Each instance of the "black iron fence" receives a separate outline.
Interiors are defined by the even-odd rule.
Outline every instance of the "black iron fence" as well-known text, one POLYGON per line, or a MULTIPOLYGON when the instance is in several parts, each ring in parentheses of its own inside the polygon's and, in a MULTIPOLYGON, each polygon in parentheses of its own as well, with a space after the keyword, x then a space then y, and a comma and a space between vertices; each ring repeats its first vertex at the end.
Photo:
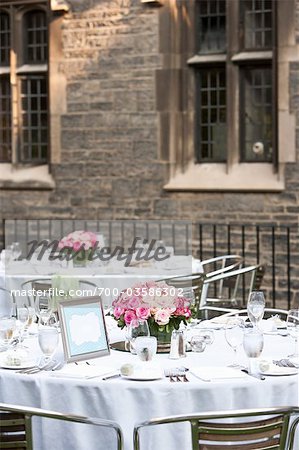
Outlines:
POLYGON ((149 240, 154 239, 163 240, 167 246, 172 246, 177 254, 192 254, 202 260, 225 254, 240 254, 244 259, 245 265, 260 264, 265 265, 266 270, 262 285, 263 290, 265 290, 269 306, 289 309, 299 291, 299 225, 278 225, 265 223, 259 224, 247 224, 195 223, 180 221, 100 221, 52 219, 54 220, 11 220, 3 221, 2 236, 3 246, 15 241, 21 242, 24 254, 29 241, 47 239, 52 240, 61 238, 72 231, 81 229, 102 233, 107 247, 118 245, 128 248, 136 236, 149 240))

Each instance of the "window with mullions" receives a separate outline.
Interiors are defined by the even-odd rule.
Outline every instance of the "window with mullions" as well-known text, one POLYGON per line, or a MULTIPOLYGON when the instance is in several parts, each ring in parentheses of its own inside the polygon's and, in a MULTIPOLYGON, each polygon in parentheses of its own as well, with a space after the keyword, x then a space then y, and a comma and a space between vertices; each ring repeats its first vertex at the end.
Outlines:
POLYGON ((203 161, 212 161, 216 159, 219 161, 225 161, 226 155, 223 144, 226 140, 226 93, 225 82, 226 78, 224 69, 203 69, 197 72, 198 102, 200 106, 200 111, 198 115, 199 130, 200 130, 199 136, 200 142, 198 143, 201 149, 200 158, 203 161))
POLYGON ((9 6, 9 2, 4 1, 3 7, 0 11, 0 102, 0 161, 5 162, 38 164, 47 163, 48 147, 48 113, 47 62, 48 58, 47 39, 47 17, 45 9, 37 8, 36 2, 33 8, 25 10, 18 3, 9 6), (15 58, 10 57, 12 51, 15 58), (12 41, 15 45, 12 50, 12 41), (11 105, 17 105, 14 109, 11 105))
POLYGON ((276 162, 275 135, 273 131, 275 120, 275 80, 274 71, 276 70, 274 53, 275 43, 273 30, 275 1, 269 0, 243 0, 231 2, 227 0, 197 0, 196 5, 196 44, 197 54, 189 60, 189 64, 194 64, 196 85, 196 159, 197 163, 208 162, 225 162, 234 160, 236 162, 276 162))

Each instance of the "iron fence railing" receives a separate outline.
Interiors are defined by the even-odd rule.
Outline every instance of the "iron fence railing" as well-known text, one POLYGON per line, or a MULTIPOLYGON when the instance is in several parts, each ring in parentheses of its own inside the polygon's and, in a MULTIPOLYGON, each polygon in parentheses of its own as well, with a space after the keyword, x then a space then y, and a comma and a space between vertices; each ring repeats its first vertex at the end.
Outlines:
POLYGON ((269 306, 289 309, 299 291, 299 225, 280 225, 265 223, 258 224, 246 223, 232 223, 228 224, 216 223, 193 223, 185 221, 125 221, 75 220, 64 219, 38 220, 22 220, 16 219, 3 221, 2 234, 2 247, 14 241, 20 241, 25 254, 28 242, 35 239, 59 239, 74 230, 82 229, 102 233, 105 238, 105 245, 110 248, 118 244, 127 249, 136 236, 146 240, 155 239, 163 240, 166 245, 172 246, 177 254, 192 254, 202 260, 225 254, 238 254, 243 257, 245 265, 260 264, 265 265, 266 269, 262 287, 266 292, 269 306))

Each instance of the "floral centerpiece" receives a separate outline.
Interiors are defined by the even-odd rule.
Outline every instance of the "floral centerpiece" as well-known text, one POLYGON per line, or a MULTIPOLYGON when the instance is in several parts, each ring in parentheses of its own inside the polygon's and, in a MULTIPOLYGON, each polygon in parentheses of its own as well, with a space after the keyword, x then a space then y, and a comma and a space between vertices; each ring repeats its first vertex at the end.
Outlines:
POLYGON ((97 243, 97 237, 95 233, 89 231, 79 230, 70 233, 59 241, 58 247, 60 250, 64 250, 72 255, 73 262, 75 266, 85 266, 88 259, 89 254, 95 247, 97 243))
POLYGON ((159 343, 170 343, 171 334, 174 329, 179 329, 181 323, 187 324, 187 322, 191 317, 190 301, 179 294, 178 290, 164 282, 148 281, 136 284, 131 288, 126 289, 112 302, 113 310, 112 315, 117 321, 119 327, 123 328, 130 325, 134 327, 143 321, 147 321, 151 335, 157 337, 159 343))

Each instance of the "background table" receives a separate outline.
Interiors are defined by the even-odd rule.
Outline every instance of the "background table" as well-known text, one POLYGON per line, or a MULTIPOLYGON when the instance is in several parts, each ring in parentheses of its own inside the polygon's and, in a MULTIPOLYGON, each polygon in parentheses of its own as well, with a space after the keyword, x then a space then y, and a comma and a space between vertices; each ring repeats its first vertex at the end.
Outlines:
MULTIPOLYGON (((132 450, 132 439, 133 427, 137 423, 154 417, 177 414, 188 414, 206 411, 230 409, 299 405, 298 376, 268 377, 263 382, 248 376, 241 379, 204 382, 189 375, 190 383, 170 383, 167 377, 161 380, 141 382, 121 379, 114 379, 103 381, 99 378, 87 380, 83 379, 57 377, 55 373, 44 372, 33 375, 23 375, 2 369, 0 373, 0 401, 9 403, 40 407, 57 411, 100 417, 117 421, 122 427, 125 438, 125 450, 132 450)), ((63 449, 74 450, 91 448, 112 450, 112 437, 101 431, 93 432, 82 428, 74 430, 73 425, 65 424, 62 431, 58 431, 57 425, 50 423, 39 427, 37 436, 38 444, 36 448, 46 450, 59 450, 63 449)), ((204 353, 188 353, 186 358, 173 361, 168 359, 168 355, 157 355, 156 361, 164 367, 176 367, 182 365, 187 367, 214 366, 223 367, 232 361, 233 353, 224 340, 224 331, 215 331, 215 343, 208 347, 204 353)), ((173 433, 168 429, 151 430, 146 440, 145 450, 164 448, 168 450, 188 449, 189 439, 188 425, 183 424, 173 433)), ((294 346, 290 338, 273 335, 265 335, 265 344, 262 356, 277 359, 286 356, 294 346)), ((137 362, 137 357, 128 353, 111 351, 111 356, 90 360, 90 363, 105 368, 119 368, 124 362, 137 362)), ((30 347, 38 346, 33 336, 26 341, 30 347)), ((240 352, 240 362, 246 362, 245 356, 240 352)), ((116 334, 113 339, 120 339, 116 334)), ((73 365, 74 373, 78 370, 73 365)))

